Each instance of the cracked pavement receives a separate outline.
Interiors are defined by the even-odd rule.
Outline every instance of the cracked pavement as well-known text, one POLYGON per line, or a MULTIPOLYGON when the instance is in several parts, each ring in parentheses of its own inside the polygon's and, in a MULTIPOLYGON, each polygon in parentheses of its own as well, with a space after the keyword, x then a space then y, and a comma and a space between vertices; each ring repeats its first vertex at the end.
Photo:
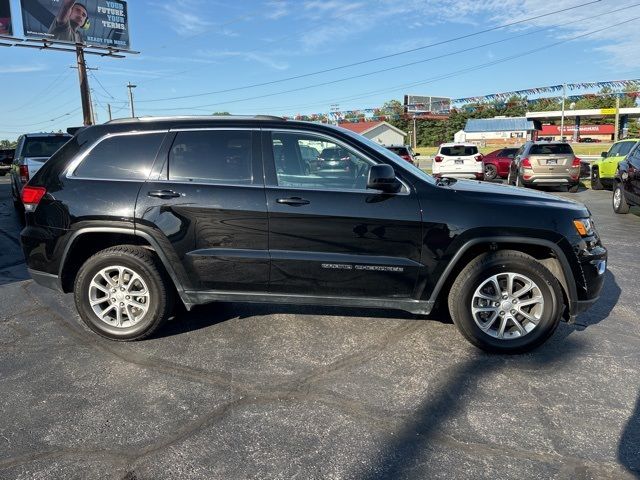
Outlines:
POLYGON ((17 240, 20 228, 10 202, 8 178, 0 177, 0 470, 0 478, 211 479, 275 478, 279 479, 484 478, 625 479, 640 478, 640 328, 637 315, 640 305, 637 259, 640 213, 615 217, 610 206, 611 192, 586 191, 568 196, 585 202, 594 213, 598 228, 610 253, 610 269, 601 301, 572 325, 562 324, 550 341, 531 354, 510 357, 484 354, 467 343, 449 322, 419 318, 396 311, 219 303, 198 308, 171 321, 152 339, 127 345, 107 341, 86 330, 77 319, 72 298, 40 287, 28 278, 17 240))

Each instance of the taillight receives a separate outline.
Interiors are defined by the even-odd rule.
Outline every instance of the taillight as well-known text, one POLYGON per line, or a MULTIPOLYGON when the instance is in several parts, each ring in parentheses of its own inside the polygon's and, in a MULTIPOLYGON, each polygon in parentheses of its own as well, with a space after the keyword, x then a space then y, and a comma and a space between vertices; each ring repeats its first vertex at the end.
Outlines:
POLYGON ((438 162, 442 162, 444 159, 445 158, 439 155, 437 155, 434 157, 434 161, 440 163, 438 162))
POLYGON ((36 208, 45 194, 46 194, 46 189, 43 187, 39 187, 25 186, 22 190, 21 198, 26 212, 33 212, 36 208))
POLYGON ((484 155, 480 154, 474 157, 476 161, 482 161, 484 157, 482 156, 484 155))
POLYGON ((523 160, 522 158, 521 164, 523 168, 532 168, 532 166, 530 161, 528 158, 524 158, 523 160))
POLYGON ((19 168, 20 181, 23 183, 27 183, 29 180, 29 171, 27 165, 20 165, 19 168))
POLYGON ((572 167, 580 167, 581 165, 581 159, 577 157, 575 157, 572 163, 572 167))

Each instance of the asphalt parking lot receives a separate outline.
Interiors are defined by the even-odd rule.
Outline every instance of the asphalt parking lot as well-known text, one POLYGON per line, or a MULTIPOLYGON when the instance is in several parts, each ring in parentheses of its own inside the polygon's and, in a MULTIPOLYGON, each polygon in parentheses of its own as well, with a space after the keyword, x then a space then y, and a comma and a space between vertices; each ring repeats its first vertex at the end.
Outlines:
POLYGON ((7 178, 0 179, 0 478, 230 479, 259 478, 303 479, 460 478, 620 479, 640 477, 640 290, 638 268, 640 212, 616 217, 610 205, 611 192, 586 190, 576 194, 561 194, 587 203, 611 256, 602 300, 573 325, 562 324, 550 341, 531 354, 510 357, 484 354, 467 343, 446 319, 428 320, 397 312, 334 308, 270 306, 225 303, 198 308, 171 321, 157 337, 139 343, 117 344, 97 337, 80 326, 71 298, 40 287, 28 279, 18 241, 19 224, 12 209, 7 178))

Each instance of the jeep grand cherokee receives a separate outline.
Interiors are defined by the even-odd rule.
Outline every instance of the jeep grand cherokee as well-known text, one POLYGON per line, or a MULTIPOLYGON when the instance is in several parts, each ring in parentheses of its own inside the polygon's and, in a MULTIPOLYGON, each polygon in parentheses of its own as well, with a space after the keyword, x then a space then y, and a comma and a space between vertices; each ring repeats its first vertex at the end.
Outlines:
POLYGON ((595 303, 603 284, 607 255, 585 206, 550 195, 507 186, 446 178, 436 179, 369 140, 338 127, 285 120, 275 117, 195 117, 185 118, 119 120, 81 130, 37 172, 22 192, 27 221, 20 238, 32 277, 40 284, 73 294, 80 317, 97 334, 119 341, 139 340, 153 333, 171 314, 175 300, 187 307, 217 301, 273 302, 399 309, 427 316, 437 304, 447 305, 458 330, 473 344, 489 351, 513 353, 528 350, 546 341, 562 318, 569 320, 595 303), (303 148, 340 149, 349 155, 349 172, 314 171, 304 166, 303 148))

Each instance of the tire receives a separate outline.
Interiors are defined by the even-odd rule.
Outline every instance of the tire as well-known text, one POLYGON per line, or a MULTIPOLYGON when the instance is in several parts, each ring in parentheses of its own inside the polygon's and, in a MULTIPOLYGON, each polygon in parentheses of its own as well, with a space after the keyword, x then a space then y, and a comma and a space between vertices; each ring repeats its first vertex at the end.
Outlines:
POLYGON ((515 185, 515 181, 513 180, 513 176, 510 170, 507 177, 507 181, 508 185, 516 186, 515 185))
POLYGON ((533 349, 545 342, 557 328, 564 310, 562 290, 558 281, 551 272, 532 257, 521 252, 505 250, 481 255, 469 263, 460 273, 452 285, 448 298, 448 306, 454 323, 462 335, 475 346, 488 352, 511 354, 522 353, 533 349), (487 295, 484 289, 480 292, 480 287, 491 285, 490 279, 495 277, 499 283, 500 291, 504 290, 508 276, 513 275, 512 293, 518 292, 526 279, 536 287, 522 295, 505 299, 501 296, 495 303, 478 297, 478 292, 487 295), (482 312, 473 311, 474 306, 484 308, 479 302, 490 302, 492 312, 484 325, 486 330, 481 329, 482 312), (514 298, 521 303, 538 299, 536 303, 520 307, 516 302, 509 304, 514 298), (528 321, 520 313, 524 311, 534 322, 528 321), (515 316, 520 329, 512 318, 515 316))
POLYGON ((629 212, 630 208, 626 200, 622 186, 619 182, 614 186, 612 201, 613 208, 615 213, 620 214, 626 214, 629 212))
POLYGON ((485 164, 484 169, 484 180, 488 181, 492 181, 496 179, 498 175, 497 167, 495 165, 491 164, 485 164))
POLYGON ((526 188, 526 186, 523 182, 522 179, 519 174, 517 174, 515 180, 515 185, 518 187, 522 188, 526 188))
POLYGON ((591 174, 591 189, 594 190, 602 190, 605 188, 604 187, 601 181, 599 173, 599 169, 596 167, 592 167, 591 174))
POLYGON ((130 245, 122 245, 103 250, 92 256, 81 267, 74 283, 74 297, 77 310, 86 326, 100 336, 117 341, 133 341, 143 339, 153 334, 169 317, 173 309, 173 290, 165 273, 154 254, 143 248, 130 245), (101 310, 106 319, 102 319, 94 309, 101 310), (91 300, 104 300, 92 307, 91 300), (125 281, 125 285, 115 283, 115 281, 125 281), (132 292, 140 295, 125 295, 132 292))
POLYGON ((567 188, 567 191, 571 193, 576 193, 578 192, 580 187, 580 183, 576 183, 576 184, 569 185, 567 188))

